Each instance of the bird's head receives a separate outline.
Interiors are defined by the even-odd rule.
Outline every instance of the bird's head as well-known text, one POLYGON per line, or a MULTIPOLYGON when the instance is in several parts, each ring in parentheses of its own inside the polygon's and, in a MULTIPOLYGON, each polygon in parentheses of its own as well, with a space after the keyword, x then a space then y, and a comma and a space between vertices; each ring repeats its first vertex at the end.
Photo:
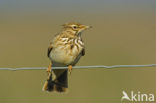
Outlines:
POLYGON ((76 22, 72 23, 74 22, 70 23, 67 23, 63 25, 64 29, 69 30, 78 35, 82 33, 80 32, 82 32, 87 29, 91 28, 91 26, 83 25, 79 23, 74 23, 76 22))

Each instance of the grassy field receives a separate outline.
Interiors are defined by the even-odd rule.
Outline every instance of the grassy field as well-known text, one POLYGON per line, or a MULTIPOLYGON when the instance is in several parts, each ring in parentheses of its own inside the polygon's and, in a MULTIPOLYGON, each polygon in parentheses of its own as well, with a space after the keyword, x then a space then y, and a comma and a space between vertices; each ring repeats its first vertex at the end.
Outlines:
MULTIPOLYGON (((71 21, 79 21, 80 23, 93 26, 93 28, 84 32, 83 36, 86 46, 86 54, 77 65, 116 65, 123 64, 121 65, 144 64, 152 64, 156 63, 156 39, 155 41, 156 35, 156 15, 155 11, 148 11, 148 9, 124 10, 105 12, 107 11, 100 10, 101 4, 97 10, 91 12, 86 10, 82 11, 77 9, 67 12, 69 8, 65 8, 62 12, 57 6, 56 9, 44 8, 40 11, 36 9, 29 8, 28 10, 22 12, 15 9, 14 12, 7 12, 7 9, 0 11, 3 14, 0 20, 0 67, 46 67, 49 63, 47 56, 47 48, 52 37, 62 29, 61 24, 71 21)), ((148 68, 118 68, 110 70, 100 69, 89 69, 73 70, 71 75, 69 75, 69 89, 67 94, 49 93, 42 91, 42 87, 47 77, 46 70, 5 71, 0 71, 0 103, 74 103, 120 103, 123 89, 128 92, 132 90, 137 92, 138 91, 145 93, 156 93, 156 84, 155 79, 156 67, 150 67, 148 68)))

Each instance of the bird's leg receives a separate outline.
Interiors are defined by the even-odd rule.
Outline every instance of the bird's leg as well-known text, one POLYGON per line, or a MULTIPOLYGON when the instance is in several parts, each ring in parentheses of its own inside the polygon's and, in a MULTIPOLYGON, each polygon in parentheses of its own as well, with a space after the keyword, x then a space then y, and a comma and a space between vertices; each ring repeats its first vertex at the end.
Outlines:
POLYGON ((72 69, 72 65, 69 65, 68 68, 69 74, 71 74, 72 69))
POLYGON ((48 74, 52 73, 51 72, 52 67, 52 63, 50 63, 47 69, 48 74))

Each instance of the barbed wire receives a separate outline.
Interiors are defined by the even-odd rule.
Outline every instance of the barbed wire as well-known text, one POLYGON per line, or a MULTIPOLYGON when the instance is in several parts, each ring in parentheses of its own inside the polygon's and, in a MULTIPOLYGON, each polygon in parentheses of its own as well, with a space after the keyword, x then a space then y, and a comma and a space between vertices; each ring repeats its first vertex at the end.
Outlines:
MULTIPOLYGON (((141 67, 156 67, 156 64, 147 64, 145 65, 114 65, 110 66, 100 65, 84 66, 73 66, 73 69, 94 69, 101 68, 106 69, 121 68, 134 68, 138 67, 136 68, 141 67)), ((0 68, 0 70, 9 70, 13 71, 22 70, 43 70, 48 68, 46 67, 21 67, 19 68, 0 68)), ((52 67, 52 69, 66 69, 69 67, 52 67)))

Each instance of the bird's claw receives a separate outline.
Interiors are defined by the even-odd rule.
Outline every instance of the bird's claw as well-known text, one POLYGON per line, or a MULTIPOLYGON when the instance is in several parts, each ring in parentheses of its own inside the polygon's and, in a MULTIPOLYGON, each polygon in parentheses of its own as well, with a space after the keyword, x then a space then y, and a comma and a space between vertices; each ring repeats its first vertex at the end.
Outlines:
POLYGON ((72 65, 69 65, 68 67, 68 71, 71 76, 72 66, 72 65))
POLYGON ((49 75, 51 72, 52 64, 50 63, 46 71, 47 71, 49 75))

